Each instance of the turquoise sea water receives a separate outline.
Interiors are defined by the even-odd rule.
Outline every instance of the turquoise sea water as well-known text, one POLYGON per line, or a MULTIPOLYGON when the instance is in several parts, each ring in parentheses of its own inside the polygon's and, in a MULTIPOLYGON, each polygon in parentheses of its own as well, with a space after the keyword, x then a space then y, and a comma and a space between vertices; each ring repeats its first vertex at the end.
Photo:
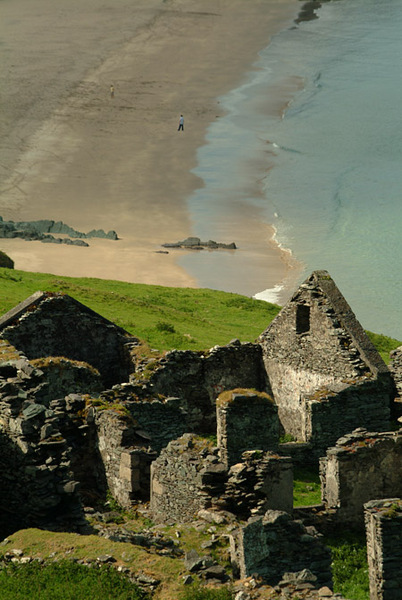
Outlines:
MULTIPOLYGON (((258 210, 262 219, 275 225, 277 241, 303 264, 300 282, 314 269, 328 269, 364 327, 402 340, 401 298, 402 294, 402 0, 334 0, 325 4, 317 11, 318 19, 300 23, 277 35, 261 55, 256 67, 242 86, 220 100, 228 113, 209 128, 206 145, 199 150, 196 174, 203 179, 205 185, 188 200, 196 236, 222 240, 223 224, 239 203, 258 210), (264 102, 268 103, 270 87, 287 80, 302 83, 282 117, 264 114, 264 102)), ((200 286, 218 287, 190 254, 181 263, 197 277, 200 286)), ((264 297, 273 298, 268 290, 264 297)))

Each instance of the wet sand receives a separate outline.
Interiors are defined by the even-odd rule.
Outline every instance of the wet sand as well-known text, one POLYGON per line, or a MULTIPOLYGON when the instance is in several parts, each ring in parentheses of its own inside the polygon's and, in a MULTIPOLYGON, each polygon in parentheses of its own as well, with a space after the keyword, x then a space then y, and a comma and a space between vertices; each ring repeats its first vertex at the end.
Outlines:
MULTIPOLYGON (((196 165, 196 151, 203 143, 208 125, 223 114, 216 98, 238 85, 272 35, 290 24, 301 6, 297 0, 256 0, 252 3, 234 0, 58 0, 56 7, 52 0, 3 0, 0 34, 4 49, 1 74, 0 215, 13 220, 58 219, 83 232, 93 229, 116 230, 120 240, 89 240, 89 248, 0 239, 0 246, 15 262, 15 268, 72 276, 88 276, 173 286, 198 286, 198 280, 177 263, 185 251, 180 250, 161 255, 161 244, 185 238, 193 233, 185 201, 203 182, 190 172, 196 165), (184 132, 177 131, 180 114, 185 115, 184 132), (112 83, 115 90, 113 99, 109 91, 112 83)), ((253 282, 255 290, 275 287, 292 269, 287 256, 272 242, 273 229, 258 221, 258 215, 249 215, 242 220, 240 239, 216 240, 224 242, 236 241, 240 248, 231 255, 240 280, 253 282)), ((219 288, 248 293, 248 283, 241 290, 233 289, 225 282, 226 264, 211 259, 210 264, 219 288)), ((272 111, 279 111, 282 104, 280 85, 277 99, 271 99, 272 111)))

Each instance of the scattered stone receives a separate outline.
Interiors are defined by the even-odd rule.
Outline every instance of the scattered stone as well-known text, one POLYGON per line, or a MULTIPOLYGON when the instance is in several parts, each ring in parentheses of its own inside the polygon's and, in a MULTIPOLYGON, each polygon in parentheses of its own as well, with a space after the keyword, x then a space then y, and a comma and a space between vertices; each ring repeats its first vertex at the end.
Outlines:
POLYGON ((108 563, 112 563, 116 562, 116 559, 111 555, 102 555, 96 558, 97 562, 105 564, 108 563))
POLYGON ((203 560, 199 555, 194 549, 191 549, 190 551, 185 554, 184 562, 187 570, 191 572, 194 572, 198 570, 202 567, 202 562, 203 560))
POLYGON ((318 594, 320 597, 321 598, 332 598, 333 594, 332 590, 325 586, 323 587, 322 587, 318 590, 318 594))
POLYGON ((204 570, 203 572, 203 576, 207 579, 214 579, 218 580, 222 582, 227 581, 229 578, 223 566, 217 565, 212 565, 204 570))

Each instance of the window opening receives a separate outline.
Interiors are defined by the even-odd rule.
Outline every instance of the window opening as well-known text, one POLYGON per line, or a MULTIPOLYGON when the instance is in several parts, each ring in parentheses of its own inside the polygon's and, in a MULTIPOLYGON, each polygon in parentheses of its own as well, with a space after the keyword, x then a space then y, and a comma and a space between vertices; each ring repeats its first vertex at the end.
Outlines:
POLYGON ((310 306, 302 304, 297 305, 296 312, 296 334, 300 334, 309 332, 310 328, 310 306))

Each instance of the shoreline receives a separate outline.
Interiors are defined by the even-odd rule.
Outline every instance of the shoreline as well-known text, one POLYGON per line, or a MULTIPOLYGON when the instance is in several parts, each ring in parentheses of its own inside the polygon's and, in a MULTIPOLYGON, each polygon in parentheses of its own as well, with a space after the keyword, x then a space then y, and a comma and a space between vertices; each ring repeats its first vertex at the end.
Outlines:
MULTIPOLYGON (((259 51, 269 43, 271 37, 293 21, 301 7, 297 0, 272 0, 268 8, 266 2, 257 2, 246 10, 240 0, 169 0, 114 1, 113 23, 108 22, 104 7, 93 3, 83 11, 77 0, 61 5, 70 31, 74 31, 70 53, 76 52, 75 41, 83 47, 76 64, 63 75, 66 79, 53 89, 47 79, 70 60, 64 48, 54 55, 47 71, 38 72, 31 94, 21 93, 21 105, 7 110, 5 143, 0 149, 3 167, 1 173, 0 215, 11 220, 59 219, 82 232, 97 228, 115 229, 121 240, 91 240, 89 249, 2 239, 0 246, 15 262, 15 268, 63 275, 92 277, 184 287, 200 287, 196 277, 180 264, 192 252, 161 254, 161 243, 180 240, 193 234, 194 225, 187 210, 187 198, 204 184, 192 171, 197 164, 197 150, 204 142, 209 125, 224 114, 216 99, 237 85, 253 66, 259 51), (97 31, 98 47, 95 57, 91 43, 83 37, 88 30, 97 31), (106 32, 119 31, 115 50, 110 39, 101 37, 106 32), (180 113, 185 115, 185 132, 176 132, 180 113), (19 113, 24 102, 30 106, 22 118, 19 113), (110 98, 109 87, 113 82, 116 97, 110 98), (135 15, 135 25, 123 25, 135 15)), ((44 15, 52 0, 42 0, 34 7, 28 7, 28 0, 7 0, 5 21, 13 19, 13 27, 5 38, 6 56, 15 61, 12 49, 25 37, 41 57, 58 37, 60 24, 50 10, 37 37, 33 40, 25 9, 44 15)), ((253 269, 253 260, 269 263, 269 268, 257 265, 255 271, 271 288, 281 282, 287 270, 279 246, 275 246, 272 232, 264 239, 265 247, 253 252, 244 245, 237 256, 249 253, 247 268, 253 269)), ((21 91, 21 74, 32 76, 32 65, 21 52, 18 74, 12 74, 5 88, 10 97, 21 91)), ((250 221, 247 226, 246 239, 253 236, 250 221)), ((216 239, 220 242, 240 241, 235 239, 216 239)), ((215 274, 222 281, 224 271, 215 274)), ((219 271, 218 261, 212 267, 219 271)))

